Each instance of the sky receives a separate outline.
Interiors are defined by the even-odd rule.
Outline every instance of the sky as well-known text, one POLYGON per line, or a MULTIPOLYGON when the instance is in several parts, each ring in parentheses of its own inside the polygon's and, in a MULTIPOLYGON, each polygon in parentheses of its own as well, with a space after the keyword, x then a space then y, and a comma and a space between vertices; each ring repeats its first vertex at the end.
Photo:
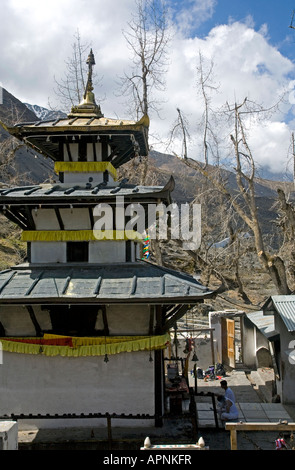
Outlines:
MULTIPOLYGON (((280 106, 253 123, 247 122, 247 134, 257 166, 264 168, 274 175, 292 169, 291 146, 291 136, 295 128, 295 29, 290 28, 295 0, 166 0, 169 9, 171 39, 168 50, 169 60, 165 89, 157 95, 162 102, 159 113, 150 113, 150 143, 154 149, 182 155, 183 151, 182 139, 176 136, 171 145, 167 146, 171 130, 177 119, 178 107, 188 123, 188 157, 202 160, 203 115, 204 105, 198 84, 199 58, 201 54, 205 71, 213 64, 211 82, 212 88, 206 90, 210 101, 210 123, 220 140, 220 151, 225 160, 230 143, 231 123, 221 129, 221 119, 214 121, 226 104, 240 103, 246 98, 266 108, 272 108, 280 99, 280 106)), ((135 5, 135 0, 16 0, 0 0, 0 85, 22 101, 46 107, 50 104, 58 108, 55 79, 59 81, 65 74, 67 60, 72 54, 75 34, 78 30, 83 43, 91 45, 96 59, 95 72, 100 79, 99 84, 95 90, 96 99, 104 97, 101 103, 102 111, 106 117, 130 118, 125 101, 118 88, 118 79, 131 65, 130 51, 121 31, 127 30, 135 5)))

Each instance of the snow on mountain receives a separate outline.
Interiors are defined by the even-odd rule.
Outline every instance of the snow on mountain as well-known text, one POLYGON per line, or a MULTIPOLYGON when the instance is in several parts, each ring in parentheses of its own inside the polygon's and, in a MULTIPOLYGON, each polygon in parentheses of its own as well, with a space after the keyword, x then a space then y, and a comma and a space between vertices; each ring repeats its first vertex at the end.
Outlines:
POLYGON ((63 118, 67 115, 61 111, 55 111, 42 107, 38 105, 32 105, 28 103, 24 103, 28 109, 29 109, 34 112, 37 117, 42 121, 47 120, 51 120, 59 118, 63 118))

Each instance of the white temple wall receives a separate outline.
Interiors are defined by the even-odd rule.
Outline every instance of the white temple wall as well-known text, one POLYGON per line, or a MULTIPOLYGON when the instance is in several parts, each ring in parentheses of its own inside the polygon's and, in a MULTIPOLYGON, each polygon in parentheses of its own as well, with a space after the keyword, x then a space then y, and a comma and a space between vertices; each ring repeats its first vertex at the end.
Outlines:
MULTIPOLYGON (((78 161, 79 144, 77 143, 70 143, 69 146, 71 157, 72 161, 78 161)), ((63 145, 64 155, 64 161, 70 161, 70 159, 67 148, 66 144, 63 145)))
POLYGON ((31 242, 31 263, 66 263, 67 259, 67 253, 66 242, 31 242))
POLYGON ((89 210, 84 208, 73 208, 75 209, 67 208, 60 208, 60 215, 64 226, 64 230, 89 230, 93 229, 90 218, 89 214, 89 210))
POLYGON ((107 318, 109 330, 110 335, 149 335, 150 311, 151 306, 145 305, 108 305, 106 309, 107 318))
MULTIPOLYGON (((93 357, 51 357, 36 355, 10 353, 3 351, 3 363, 0 367, 0 415, 9 414, 58 414, 71 413, 80 414, 97 413, 154 414, 154 362, 149 362, 149 351, 109 355, 109 360, 106 364, 103 356, 93 357)), ((106 426, 106 419, 93 419, 67 420, 60 419, 56 420, 38 420, 38 427, 43 428, 49 427, 82 426, 106 426)), ((112 426, 150 425, 152 420, 117 420, 112 420, 112 426)), ((28 420, 28 425, 34 424, 28 420)))
MULTIPOLYGON (((122 263, 126 261, 126 241, 102 240, 98 240, 96 241, 89 241, 89 252, 88 263, 95 263, 106 264, 117 263, 122 263)), ((31 263, 67 263, 67 242, 47 242, 43 241, 41 242, 31 242, 31 263)), ((139 245, 131 240, 131 262, 135 261, 139 254, 136 245, 139 245)))
POLYGON ((32 215, 36 228, 36 230, 60 230, 60 226, 54 209, 46 208, 48 209, 41 209, 36 207, 36 208, 31 211, 32 215))
POLYGON ((89 241, 89 263, 116 263, 125 262, 126 258, 126 245, 125 241, 117 241, 111 240, 105 241, 96 241, 89 241))
MULTIPOLYGON (((82 185, 87 183, 91 181, 93 188, 96 184, 104 182, 104 176, 103 172, 74 172, 66 171, 68 172, 64 172, 64 183, 74 184, 78 184, 82 185)), ((109 172, 109 184, 112 185, 116 186, 117 184, 115 183, 113 178, 111 174, 109 172)))
MULTIPOLYGON (((93 149, 93 143, 87 143, 87 161, 95 161, 93 149)), ((102 161, 102 150, 101 145, 100 143, 96 143, 95 145, 96 161, 102 161)))
MULTIPOLYGON (((9 306, 2 305, 0 308, 0 321, 4 328, 6 336, 36 336, 36 331, 31 319, 28 311, 25 306, 9 306)), ((0 373, 1 375, 1 368, 0 373)))

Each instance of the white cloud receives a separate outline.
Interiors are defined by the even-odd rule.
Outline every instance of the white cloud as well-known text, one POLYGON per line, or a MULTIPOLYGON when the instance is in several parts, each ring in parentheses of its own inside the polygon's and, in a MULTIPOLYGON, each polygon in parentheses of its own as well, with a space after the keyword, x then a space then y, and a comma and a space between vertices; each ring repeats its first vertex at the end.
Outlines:
MULTIPOLYGON (((197 159, 201 152, 197 145, 200 138, 197 134, 197 128, 196 123, 200 120, 202 113, 202 102, 197 98, 196 81, 196 72, 198 51, 200 50, 203 56, 208 62, 212 59, 214 63, 214 74, 220 89, 212 94, 212 106, 216 109, 226 103, 242 102, 246 97, 262 105, 267 108, 274 105, 280 97, 288 88, 290 81, 289 75, 294 76, 294 64, 288 59, 280 54, 278 50, 269 44, 265 36, 266 28, 262 30, 262 34, 245 24, 237 22, 231 24, 218 26, 212 29, 206 38, 178 39, 173 50, 172 61, 168 78, 168 90, 169 100, 166 117, 176 115, 176 107, 180 107, 183 112, 191 116, 191 121, 194 127, 194 139, 190 147, 190 156, 197 159)), ((267 164, 271 171, 284 171, 286 167, 286 160, 290 129, 283 121, 284 115, 280 112, 275 112, 271 118, 269 124, 262 128, 258 123, 252 136, 256 133, 255 144, 256 159, 262 164, 267 164)), ((283 110, 286 114, 293 104, 287 101, 283 106, 283 110)), ((180 145, 177 151, 181 152, 180 145)))
POLYGON ((253 150, 256 155, 256 159, 259 163, 259 165, 266 168, 273 173, 287 171, 288 153, 290 145, 290 130, 284 122, 274 122, 266 121, 264 125, 252 130, 250 137, 253 150))
POLYGON ((176 0, 177 6, 176 11, 174 16, 174 20, 177 25, 178 29, 184 37, 189 37, 193 31, 196 31, 199 26, 206 21, 211 18, 214 12, 214 9, 217 3, 217 0, 183 0, 180 8, 178 0, 176 0))
MULTIPOLYGON (((48 0, 1 0, 0 50, 1 54, 0 76, 3 86, 21 100, 47 107, 49 97, 53 100, 54 76, 62 78, 65 68, 65 60, 71 55, 74 35, 78 28, 84 43, 91 43, 95 54, 97 75, 103 77, 97 96, 107 95, 101 106, 105 116, 128 117, 122 99, 116 96, 116 80, 129 65, 129 53, 122 33, 134 10, 135 0, 48 0)), ((170 5, 177 7, 179 13, 174 16, 173 39, 169 49, 171 62, 167 76, 167 91, 158 98, 164 99, 160 119, 155 115, 151 115, 151 132, 165 138, 177 115, 178 106, 189 119, 192 142, 189 148, 191 158, 198 158, 200 151, 197 144, 200 139, 198 124, 202 114, 202 104, 196 88, 197 78, 196 73, 198 52, 201 51, 205 59, 214 61, 214 74, 220 90, 212 96, 212 106, 219 107, 226 102, 241 101, 246 97, 263 104, 267 107, 274 104, 283 90, 289 88, 289 76, 294 80, 294 64, 268 42, 267 24, 255 32, 253 18, 247 18, 244 23, 235 21, 213 28, 205 38, 194 37, 191 31, 196 31, 199 24, 212 17, 217 0, 185 0, 181 2, 169 0, 170 5)), ((272 170, 284 169, 289 128, 284 116, 276 113, 261 132, 258 127, 252 136, 260 163, 267 163, 272 170)), ((291 99, 284 107, 285 114, 293 115, 294 104, 291 99)), ((181 152, 180 147, 175 146, 176 152, 181 152)), ((293 90, 290 84, 289 93, 293 90)))
POLYGON ((117 60, 127 55, 122 36, 122 31, 130 17, 134 0, 125 0, 121 2, 117 0, 111 0, 107 3, 103 0, 41 0, 9 0, 1 2, 1 19, 0 42, 1 53, 0 74, 4 87, 21 99, 27 101, 47 106, 49 96, 53 98, 54 76, 60 79, 64 75, 65 67, 65 60, 71 56, 75 33, 78 29, 83 42, 92 44, 97 60, 97 75, 107 75, 105 86, 107 92, 114 84, 110 79, 111 73, 114 77, 118 73, 117 60), (104 70, 104 65, 109 67, 104 70))

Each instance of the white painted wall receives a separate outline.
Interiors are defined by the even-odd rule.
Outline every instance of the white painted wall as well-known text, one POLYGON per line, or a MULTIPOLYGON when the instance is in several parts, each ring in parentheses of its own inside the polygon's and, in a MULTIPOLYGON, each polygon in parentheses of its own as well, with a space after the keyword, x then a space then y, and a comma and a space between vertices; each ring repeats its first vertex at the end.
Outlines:
POLYGON ((0 424, 0 450, 18 450, 18 424, 17 422, 7 421, 1 421, 0 424))
POLYGON ((151 307, 147 305, 110 305, 106 307, 106 311, 109 328, 110 335, 149 335, 150 310, 151 307))
POLYGON ((102 241, 89 241, 89 263, 116 263, 125 262, 126 256, 126 246, 125 241, 101 240, 102 241))
MULTIPOLYGON (((78 150, 79 148, 78 143, 70 143, 69 146, 70 151, 71 155, 73 161, 78 161, 78 150)), ((63 145, 64 155, 64 161, 70 161, 70 159, 68 153, 66 144, 63 145)))
MULTIPOLYGON (((93 143, 87 143, 87 161, 94 161, 93 143)), ((96 143, 95 145, 96 157, 96 161, 102 161, 102 154, 101 145, 100 143, 96 143)), ((110 154, 110 151, 109 152, 110 154)))
MULTIPOLYGON (((96 241, 89 241, 89 263, 107 264, 114 263, 121 263, 126 261, 126 241, 102 240, 98 240, 96 241)), ((31 242, 31 263, 66 263, 67 249, 67 242, 47 242, 31 242)), ((137 244, 132 241, 131 244, 131 248, 132 262, 136 261, 135 257, 137 244)))
POLYGON ((36 230, 60 230, 60 226, 55 212, 54 209, 41 209, 36 207, 36 208, 31 211, 35 224, 36 228, 36 230))
MULTIPOLYGON (((6 336, 35 336, 36 332, 35 328, 32 322, 28 311, 25 306, 8 306, 2 305, 0 308, 0 320, 5 330, 6 336)), ((1 368, 0 373, 1 375, 1 368)))
POLYGON ((257 330, 254 324, 248 319, 246 314, 243 319, 243 333, 242 338, 243 360, 245 366, 255 369, 257 367, 256 354, 256 336, 257 330))
POLYGON ((277 380, 277 391, 281 398, 281 402, 285 404, 295 404, 295 364, 290 362, 288 354, 290 350, 289 346, 290 342, 295 340, 295 332, 289 332, 279 314, 275 314, 275 330, 280 332, 280 358, 281 366, 280 368, 281 376, 280 380, 277 380))
POLYGON ((222 363, 222 341, 221 320, 222 317, 219 312, 209 312, 209 327, 214 329, 213 334, 213 343, 215 362, 222 363))
POLYGON ((31 242, 31 263, 66 263, 66 242, 31 242))
MULTIPOLYGON (((133 414, 154 413, 154 362, 149 362, 149 352, 123 353, 109 356, 109 362, 105 363, 104 356, 71 358, 63 357, 48 357, 41 355, 31 355, 11 353, 3 351, 3 363, 0 367, 0 414, 31 414, 96 413, 120 413, 133 414)), ((39 428, 74 426, 106 426, 106 420, 83 420, 38 420, 39 428)), ((118 426, 151 425, 154 421, 122 420, 114 420, 111 425, 118 426)), ((28 426, 33 423, 28 421, 28 426)))
MULTIPOLYGON (((103 172, 64 172, 64 183, 80 185, 88 183, 91 179, 92 179, 91 183, 93 188, 96 184, 103 182, 104 180, 103 176, 103 172)), ((111 174, 109 172, 109 180, 108 184, 112 186, 117 186, 111 174)))
POLYGON ((90 230, 92 229, 90 217, 88 209, 80 208, 61 208, 60 213, 64 226, 64 230, 90 230))

